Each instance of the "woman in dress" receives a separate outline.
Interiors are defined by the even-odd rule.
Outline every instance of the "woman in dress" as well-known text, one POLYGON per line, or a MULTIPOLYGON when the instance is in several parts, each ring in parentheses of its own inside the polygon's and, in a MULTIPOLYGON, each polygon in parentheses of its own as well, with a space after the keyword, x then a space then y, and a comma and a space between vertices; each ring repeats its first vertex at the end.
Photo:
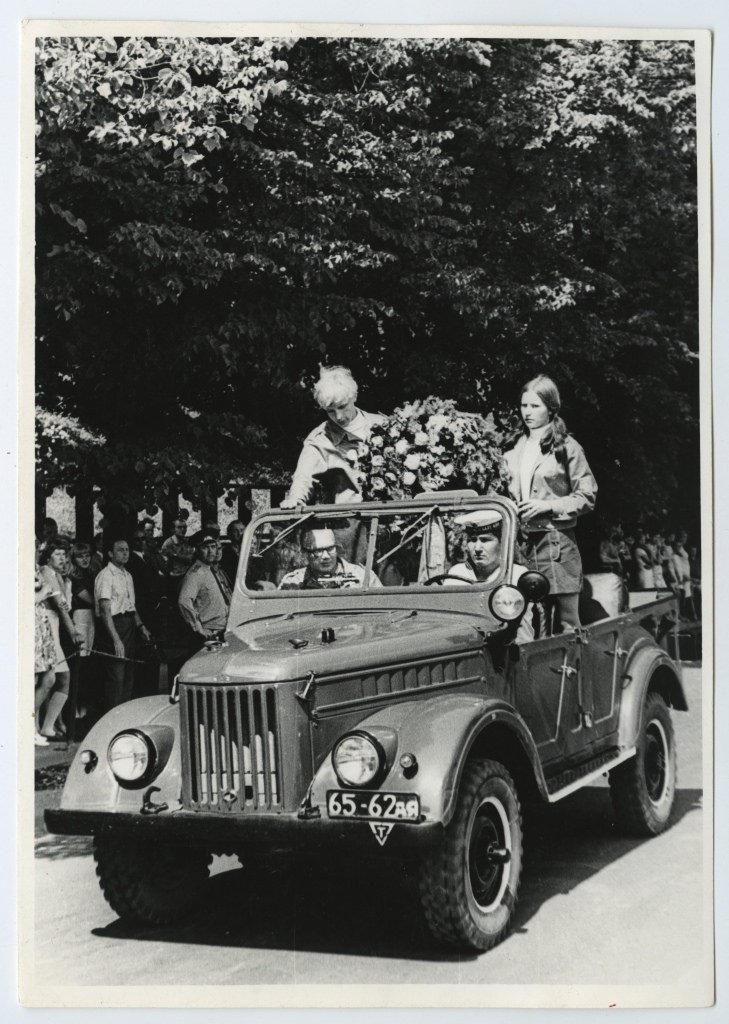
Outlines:
POLYGON ((321 367, 319 379, 313 390, 314 398, 327 415, 327 420, 314 429, 305 439, 287 496, 281 504, 281 508, 296 508, 316 502, 317 489, 321 489, 323 502, 349 502, 362 500, 355 469, 360 442, 368 440, 372 426, 384 420, 382 415, 365 412, 356 406, 358 387, 349 370, 344 366, 321 367))
POLYGON ((35 691, 34 695, 35 745, 47 745, 48 739, 40 733, 38 726, 41 708, 54 684, 55 678, 54 666, 56 659, 55 643, 49 619, 43 603, 53 594, 50 586, 41 578, 37 563, 40 545, 36 542, 35 590, 35 691))
POLYGON ((49 587, 49 594, 44 603, 53 635, 55 648, 55 682, 48 698, 40 731, 47 739, 56 739, 65 735, 65 727, 61 716, 68 697, 70 682, 70 671, 60 640, 60 626, 64 629, 74 646, 81 646, 83 638, 72 622, 70 613, 71 593, 71 582, 63 576, 66 566, 67 552, 65 543, 57 541, 48 546, 41 556, 40 578, 49 587))
POLYGON ((547 602, 555 619, 553 631, 565 631, 579 627, 579 595, 582 585, 582 564, 574 529, 577 517, 592 510, 595 504, 597 485, 582 448, 569 433, 559 413, 561 402, 557 387, 550 378, 540 374, 523 387, 520 398, 520 410, 523 426, 513 447, 504 454, 511 478, 510 490, 518 506, 523 538, 523 552, 529 567, 543 573, 551 585, 547 602))

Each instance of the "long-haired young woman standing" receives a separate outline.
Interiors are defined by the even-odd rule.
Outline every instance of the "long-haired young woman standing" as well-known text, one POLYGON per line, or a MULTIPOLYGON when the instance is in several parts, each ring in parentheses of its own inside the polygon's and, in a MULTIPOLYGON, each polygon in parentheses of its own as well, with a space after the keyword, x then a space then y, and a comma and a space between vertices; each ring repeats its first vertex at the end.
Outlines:
POLYGON ((524 543, 523 551, 530 567, 543 573, 551 583, 548 603, 555 610, 555 631, 573 629, 580 626, 578 604, 582 581, 582 563, 575 537, 576 517, 594 509, 597 485, 582 448, 569 433, 560 414, 561 402, 557 385, 548 377, 540 374, 523 386, 520 397, 520 411, 523 427, 512 448, 504 454, 511 477, 510 490, 518 507, 524 543))

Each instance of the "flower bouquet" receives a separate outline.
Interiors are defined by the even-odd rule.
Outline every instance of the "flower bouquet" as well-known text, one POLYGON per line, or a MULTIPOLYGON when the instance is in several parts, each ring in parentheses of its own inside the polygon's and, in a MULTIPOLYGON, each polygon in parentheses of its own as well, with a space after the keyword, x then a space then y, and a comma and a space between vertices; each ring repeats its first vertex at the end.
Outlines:
POLYGON ((470 487, 481 493, 506 493, 506 475, 502 455, 503 436, 496 426, 492 415, 485 416, 457 411, 454 400, 445 400, 431 396, 423 401, 410 402, 395 410, 384 422, 373 427, 369 440, 360 445, 354 468, 358 474, 364 500, 388 500, 411 497, 421 492, 470 487))

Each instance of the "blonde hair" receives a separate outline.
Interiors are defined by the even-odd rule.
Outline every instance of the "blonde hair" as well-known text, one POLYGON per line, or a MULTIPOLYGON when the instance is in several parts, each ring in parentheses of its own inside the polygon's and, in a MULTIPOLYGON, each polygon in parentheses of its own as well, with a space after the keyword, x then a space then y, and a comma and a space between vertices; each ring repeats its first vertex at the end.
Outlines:
POLYGON ((320 407, 325 408, 337 402, 346 401, 357 401, 358 387, 349 369, 343 366, 335 366, 329 367, 321 366, 319 379, 313 389, 314 397, 320 407))

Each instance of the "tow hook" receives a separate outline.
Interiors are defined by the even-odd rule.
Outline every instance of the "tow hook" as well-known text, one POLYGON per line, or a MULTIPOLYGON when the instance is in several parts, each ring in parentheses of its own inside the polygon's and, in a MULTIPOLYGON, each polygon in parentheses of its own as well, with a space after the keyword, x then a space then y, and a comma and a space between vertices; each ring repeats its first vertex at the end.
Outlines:
POLYGON ((312 819, 321 817, 320 807, 312 805, 311 800, 313 783, 313 779, 299 808, 298 813, 298 819, 312 819))
POLYGON ((143 801, 140 813, 144 815, 149 815, 156 814, 168 810, 168 804, 163 802, 158 804, 152 803, 152 794, 156 792, 160 792, 160 788, 156 786, 150 786, 145 792, 143 796, 143 801))

